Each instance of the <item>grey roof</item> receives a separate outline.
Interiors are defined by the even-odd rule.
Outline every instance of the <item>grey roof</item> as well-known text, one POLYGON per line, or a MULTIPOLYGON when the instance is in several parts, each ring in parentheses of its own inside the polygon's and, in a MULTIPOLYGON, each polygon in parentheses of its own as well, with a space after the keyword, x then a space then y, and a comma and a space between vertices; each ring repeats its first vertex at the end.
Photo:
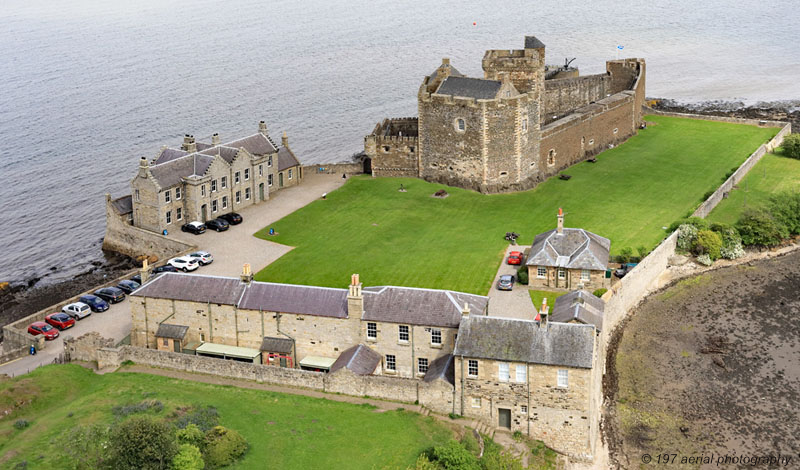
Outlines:
POLYGON ((549 319, 555 322, 569 322, 575 320, 581 323, 593 325, 600 331, 602 330, 603 314, 605 305, 603 300, 595 296, 591 293, 585 290, 576 290, 561 296, 556 299, 551 313, 549 319))
POLYGON ((196 144, 197 150, 201 152, 204 150, 206 150, 214 147, 214 145, 207 143, 201 142, 197 142, 196 144))
POLYGON ((238 148, 243 147, 252 155, 260 156, 277 152, 277 148, 271 140, 266 136, 260 133, 259 133, 234 141, 223 144, 228 147, 238 148))
MULTIPOLYGON (((458 77, 463 77, 463 73, 462 75, 456 68, 451 65, 447 65, 447 66, 450 70, 450 72, 449 76, 458 77)), ((438 77, 438 73, 442 66, 440 66, 430 75, 430 79, 429 83, 433 83, 436 79, 438 77)))
POLYGON ((436 93, 439 94, 468 97, 479 99, 495 99, 501 87, 500 81, 454 76, 450 76, 442 82, 436 93))
POLYGON ((168 324, 163 323, 159 325, 159 326, 155 335, 156 337, 163 338, 170 338, 179 340, 183 340, 189 328, 188 326, 168 324))
POLYGON ((533 266, 550 266, 574 269, 605 270, 608 263, 610 244, 610 240, 582 229, 570 228, 564 228, 560 235, 555 229, 535 236, 526 264, 533 266))
POLYGON ((240 149, 226 146, 215 146, 200 151, 201 154, 215 156, 213 155, 218 155, 222 157, 227 163, 231 163, 235 159, 239 152, 240 149))
POLYGON ((300 165, 300 164, 293 152, 287 147, 283 146, 278 150, 278 171, 282 171, 289 168, 300 165))
POLYGON ((236 305, 245 286, 238 278, 231 278, 167 272, 159 275, 154 279, 130 294, 132 296, 169 299, 228 305, 236 305))
POLYGON ((191 154, 163 163, 154 165, 150 167, 150 172, 162 188, 168 188, 179 184, 183 178, 194 175, 203 176, 213 161, 213 157, 207 155, 197 154, 191 154))
POLYGON ((436 359, 430 364, 427 372, 423 378, 423 382, 431 382, 437 379, 443 379, 451 384, 455 384, 454 377, 454 363, 452 354, 447 354, 436 359))
POLYGON ((328 288, 309 286, 252 282, 247 288, 239 303, 239 308, 247 309, 342 318, 347 318, 347 289, 328 288))
POLYGON ((122 197, 115 199, 111 201, 111 205, 117 214, 122 215, 128 214, 132 212, 132 195, 127 195, 122 197))
POLYGON ((545 45, 538 39, 534 36, 526 36, 525 39, 525 49, 532 49, 545 48, 545 45))
POLYGON ((282 353, 291 354, 293 349, 293 341, 287 338, 269 337, 264 337, 260 349, 261 351, 282 353))
POLYGON ((152 164, 156 164, 168 162, 187 155, 190 153, 182 150, 170 148, 163 148, 160 152, 158 156, 152 161, 152 164))
POLYGON ((373 373, 381 360, 381 355, 368 347, 361 344, 359 344, 342 352, 335 362, 332 364, 329 372, 333 373, 345 367, 357 375, 369 375, 373 373))
POLYGON ((482 314, 486 311, 488 303, 488 297, 449 291, 428 289, 386 286, 368 287, 363 289, 364 301, 364 312, 361 320, 367 320, 428 326, 458 327, 462 315, 461 310, 465 303, 469 304, 471 313, 482 314))
POLYGON ((531 320, 523 320, 471 315, 461 322, 454 355, 459 356, 504 361, 584 368, 591 368, 595 335, 594 327, 588 325, 548 322, 548 327, 541 327, 538 322, 531 320))

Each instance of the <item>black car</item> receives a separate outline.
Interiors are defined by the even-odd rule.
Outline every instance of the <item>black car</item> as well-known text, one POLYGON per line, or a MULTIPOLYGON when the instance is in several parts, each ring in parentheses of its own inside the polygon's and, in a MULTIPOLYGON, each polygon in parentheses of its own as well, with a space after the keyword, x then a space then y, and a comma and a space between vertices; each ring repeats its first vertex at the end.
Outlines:
POLYGON ((134 281, 128 280, 123 280, 116 286, 127 294, 129 294, 140 287, 140 284, 134 281))
POLYGON ((206 222, 206 227, 209 229, 215 230, 218 232, 224 231, 229 229, 230 225, 227 221, 221 218, 217 218, 206 222))
POLYGON ((79 301, 84 303, 88 305, 93 312, 101 312, 105 311, 109 309, 109 304, 104 300, 98 296, 89 294, 89 295, 80 296, 79 301))
POLYGON ((98 290, 94 292, 94 295, 103 299, 111 303, 116 303, 120 302, 125 299, 125 293, 120 289, 116 287, 106 287, 98 290))
POLYGON ((159 266, 155 268, 151 271, 151 275, 154 275, 159 274, 165 272, 178 272, 178 269, 172 266, 167 264, 168 265, 159 266))
POLYGON ((139 274, 137 274, 131 277, 131 281, 136 282, 136 283, 141 285, 142 284, 141 279, 141 275, 139 274))
POLYGON ((182 226, 181 229, 184 232, 188 232, 197 235, 204 233, 206 230, 206 225, 198 221, 193 221, 182 226))
POLYGON ((241 215, 237 213, 233 212, 219 216, 220 219, 224 219, 226 221, 231 225, 236 225, 242 223, 243 219, 241 215))

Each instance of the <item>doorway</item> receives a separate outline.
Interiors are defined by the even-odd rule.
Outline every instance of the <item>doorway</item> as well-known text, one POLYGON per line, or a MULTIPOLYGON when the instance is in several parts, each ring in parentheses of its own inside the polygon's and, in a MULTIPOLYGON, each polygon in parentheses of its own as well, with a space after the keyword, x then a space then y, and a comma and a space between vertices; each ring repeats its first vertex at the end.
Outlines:
POLYGON ((363 163, 363 173, 371 175, 372 173, 371 162, 371 158, 364 158, 363 163))
POLYGON ((282 172, 278 174, 279 183, 279 187, 282 188, 283 186, 283 174, 282 172))
POLYGON ((207 205, 203 204, 201 207, 201 222, 205 223, 207 219, 207 205))
POLYGON ((265 200, 264 189, 264 183, 260 183, 259 186, 259 199, 260 201, 264 201, 265 200))
POLYGON ((182 352, 181 347, 181 342, 177 340, 173 339, 173 346, 174 352, 182 352))
POLYGON ((511 410, 509 409, 498 408, 499 426, 507 429, 511 429, 511 410))

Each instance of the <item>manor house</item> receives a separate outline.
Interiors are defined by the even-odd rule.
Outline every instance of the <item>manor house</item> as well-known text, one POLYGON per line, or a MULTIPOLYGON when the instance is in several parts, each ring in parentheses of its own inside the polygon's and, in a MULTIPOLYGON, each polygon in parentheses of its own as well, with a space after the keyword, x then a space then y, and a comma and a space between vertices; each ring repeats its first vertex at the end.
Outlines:
POLYGON ((464 77, 445 57, 440 66, 423 80, 417 95, 419 116, 415 118, 384 119, 365 139, 365 168, 375 176, 419 177, 429 181, 486 192, 518 191, 530 188, 567 167, 584 160, 634 135, 642 122, 642 107, 645 96, 645 61, 641 59, 614 60, 606 63, 606 73, 579 77, 576 68, 545 66, 545 45, 534 36, 527 36, 522 50, 488 50, 482 59, 483 78, 464 77))

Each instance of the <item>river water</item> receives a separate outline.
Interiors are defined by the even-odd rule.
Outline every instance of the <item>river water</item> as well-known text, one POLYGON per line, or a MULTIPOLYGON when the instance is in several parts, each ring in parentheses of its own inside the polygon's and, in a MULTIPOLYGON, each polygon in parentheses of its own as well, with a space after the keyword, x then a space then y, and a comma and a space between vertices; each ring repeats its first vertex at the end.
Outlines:
POLYGON ((103 194, 124 195, 141 156, 153 157, 162 145, 178 145, 185 132, 204 140, 216 131, 225 139, 255 133, 259 119, 266 120, 275 139, 284 129, 303 163, 338 161, 361 149, 364 137, 383 116, 416 116, 416 91, 422 78, 448 56, 462 73, 480 77, 480 62, 484 49, 521 48, 524 34, 534 34, 546 44, 549 64, 573 57, 582 73, 602 73, 606 59, 631 56, 647 58, 647 95, 674 98, 688 102, 713 99, 750 101, 800 99, 800 53, 795 45, 800 33, 795 4, 788 0, 755 1, 673 0, 658 2, 596 0, 592 1, 528 2, 472 0, 427 2, 306 0, 302 1, 139 0, 132 2, 29 0, 3 0, 0 9, 0 180, 0 281, 45 276, 43 283, 66 279, 102 258, 100 243, 104 230, 103 194))

